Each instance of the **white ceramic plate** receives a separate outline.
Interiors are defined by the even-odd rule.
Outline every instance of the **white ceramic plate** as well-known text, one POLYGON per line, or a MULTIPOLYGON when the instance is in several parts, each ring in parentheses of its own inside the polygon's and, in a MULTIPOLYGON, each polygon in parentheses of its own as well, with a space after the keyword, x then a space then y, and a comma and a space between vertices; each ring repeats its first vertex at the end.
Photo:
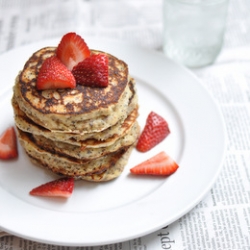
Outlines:
MULTIPOLYGON (((163 142, 147 153, 140 153, 134 150, 124 171, 120 177, 111 182, 99 184, 84 182, 76 182, 74 194, 67 200, 29 196, 29 191, 34 187, 54 179, 55 176, 40 168, 32 165, 19 145, 19 160, 7 162, 0 162, 0 227, 9 233, 32 240, 48 243, 69 246, 90 246, 124 241, 151 233, 173 222, 193 208, 204 196, 208 192, 218 175, 222 163, 225 146, 225 136, 222 116, 213 100, 201 84, 191 73, 167 59, 161 54, 128 44, 104 40, 86 39, 90 48, 103 50, 111 53, 128 63, 131 75, 136 79, 140 106, 139 124, 143 127, 147 116, 150 111, 154 111, 165 117, 169 124, 171 133, 163 142), (180 167, 176 173, 169 177, 157 177, 133 176, 129 174, 129 169, 138 163, 154 155, 164 150, 177 161, 180 167)), ((16 76, 30 55, 39 48, 58 44, 59 39, 26 46, 0 55, 0 83, 1 89, 0 100, 1 118, 0 131, 14 124, 13 114, 10 102, 12 94, 12 87, 16 76)))

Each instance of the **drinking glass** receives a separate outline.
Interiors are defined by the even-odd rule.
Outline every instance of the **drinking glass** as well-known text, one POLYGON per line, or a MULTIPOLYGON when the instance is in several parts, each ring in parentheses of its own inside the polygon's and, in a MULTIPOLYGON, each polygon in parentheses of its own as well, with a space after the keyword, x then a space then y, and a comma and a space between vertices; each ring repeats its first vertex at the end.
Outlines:
POLYGON ((163 37, 163 50, 166 55, 176 61, 189 67, 201 67, 213 63, 222 48, 227 16, 228 4, 229 0, 163 0, 163 18, 164 22, 163 24, 164 28, 163 37))

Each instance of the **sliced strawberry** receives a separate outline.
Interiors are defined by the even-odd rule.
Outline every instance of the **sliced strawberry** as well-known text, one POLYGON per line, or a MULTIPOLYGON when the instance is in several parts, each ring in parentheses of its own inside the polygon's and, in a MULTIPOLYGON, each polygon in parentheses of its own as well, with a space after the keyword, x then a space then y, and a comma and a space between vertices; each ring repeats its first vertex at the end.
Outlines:
POLYGON ((174 173, 178 168, 179 167, 177 163, 168 155, 163 151, 156 155, 130 169, 131 174, 142 175, 161 175, 168 176, 174 173))
POLYGON ((64 65, 70 70, 72 70, 74 66, 75 66, 86 58, 90 56, 90 51, 88 47, 83 38, 75 33, 71 32, 64 35, 61 40, 57 48, 56 52, 57 56, 64 65))
POLYGON ((90 56, 73 68, 72 72, 76 80, 76 83, 79 84, 86 86, 95 87, 104 87, 108 86, 109 81, 108 76, 108 59, 107 55, 103 54, 94 54, 90 56))
POLYGON ((76 84, 75 78, 65 65, 61 63, 61 62, 56 56, 52 56, 52 57, 46 59, 43 63, 39 71, 39 73, 37 79, 37 89, 40 90, 48 89, 67 88, 75 88, 76 84))
POLYGON ((10 127, 4 131, 0 138, 0 159, 4 160, 13 159, 18 157, 17 142, 16 135, 14 127, 10 127))
POLYGON ((75 179, 66 177, 64 178, 58 179, 41 185, 35 188, 30 191, 30 194, 36 196, 56 197, 61 197, 66 198, 70 197, 73 191, 74 187, 74 180, 75 179))
POLYGON ((168 124, 164 118, 154 112, 151 112, 148 116, 146 122, 146 124, 140 136, 136 146, 137 150, 141 152, 145 152, 148 151, 158 144, 170 134, 170 132, 168 124))

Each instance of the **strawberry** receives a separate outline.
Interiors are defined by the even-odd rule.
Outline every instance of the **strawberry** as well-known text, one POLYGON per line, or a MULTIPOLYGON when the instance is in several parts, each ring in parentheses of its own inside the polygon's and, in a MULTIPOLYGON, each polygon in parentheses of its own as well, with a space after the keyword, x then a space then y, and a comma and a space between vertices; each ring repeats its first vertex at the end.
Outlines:
POLYGON ((141 163, 130 169, 131 174, 142 175, 159 175, 168 176, 174 173, 178 168, 179 167, 177 163, 168 155, 163 151, 141 163))
POLYGON ((10 127, 4 131, 0 138, 0 159, 4 160, 13 159, 18 157, 17 143, 15 130, 14 127, 10 127))
POLYGON ((90 56, 73 68, 72 72, 76 80, 77 84, 80 84, 85 86, 96 87, 104 87, 108 86, 109 81, 108 76, 108 59, 107 55, 103 54, 94 54, 90 56))
POLYGON ((30 191, 30 194, 36 196, 59 197, 67 198, 70 197, 73 191, 74 187, 74 178, 70 178, 66 177, 64 178, 58 179, 41 185, 35 188, 30 191))
POLYGON ((164 118, 154 112, 150 112, 150 113, 147 118, 145 127, 144 128, 138 140, 136 147, 138 151, 143 152, 149 151, 151 149, 158 144, 169 135, 170 132, 168 124, 164 118))
POLYGON ((76 84, 75 79, 71 72, 67 68, 56 56, 52 56, 52 57, 47 58, 43 63, 39 71, 39 73, 37 79, 37 89, 40 90, 48 89, 67 88, 75 88, 76 84))
POLYGON ((86 58, 90 56, 90 51, 88 47, 83 38, 75 33, 71 32, 64 35, 61 40, 57 48, 56 53, 57 56, 62 63, 70 70, 72 70, 74 66, 75 66, 86 58))

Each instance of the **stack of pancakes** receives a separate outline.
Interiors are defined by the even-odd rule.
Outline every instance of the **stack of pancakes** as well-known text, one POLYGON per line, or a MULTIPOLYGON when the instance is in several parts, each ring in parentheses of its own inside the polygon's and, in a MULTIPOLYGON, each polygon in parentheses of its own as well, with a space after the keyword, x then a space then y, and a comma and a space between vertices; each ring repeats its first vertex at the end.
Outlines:
MULTIPOLYGON (((63 89, 45 90, 41 91, 36 89, 36 81, 39 69, 46 58, 50 57, 55 55, 56 47, 46 47, 34 53, 26 63, 16 79, 12 101, 18 133, 18 137, 21 144, 32 161, 37 164, 43 166, 60 175, 83 179, 97 182, 110 180, 119 176, 127 162, 132 149, 137 140, 140 130, 137 122, 138 110, 138 102, 134 79, 129 74, 126 63, 109 54, 105 53, 108 57, 109 63, 109 83, 108 87, 102 88, 95 88, 78 85, 73 89, 63 89)), ((105 52, 91 50, 91 53, 103 53, 105 52)))

